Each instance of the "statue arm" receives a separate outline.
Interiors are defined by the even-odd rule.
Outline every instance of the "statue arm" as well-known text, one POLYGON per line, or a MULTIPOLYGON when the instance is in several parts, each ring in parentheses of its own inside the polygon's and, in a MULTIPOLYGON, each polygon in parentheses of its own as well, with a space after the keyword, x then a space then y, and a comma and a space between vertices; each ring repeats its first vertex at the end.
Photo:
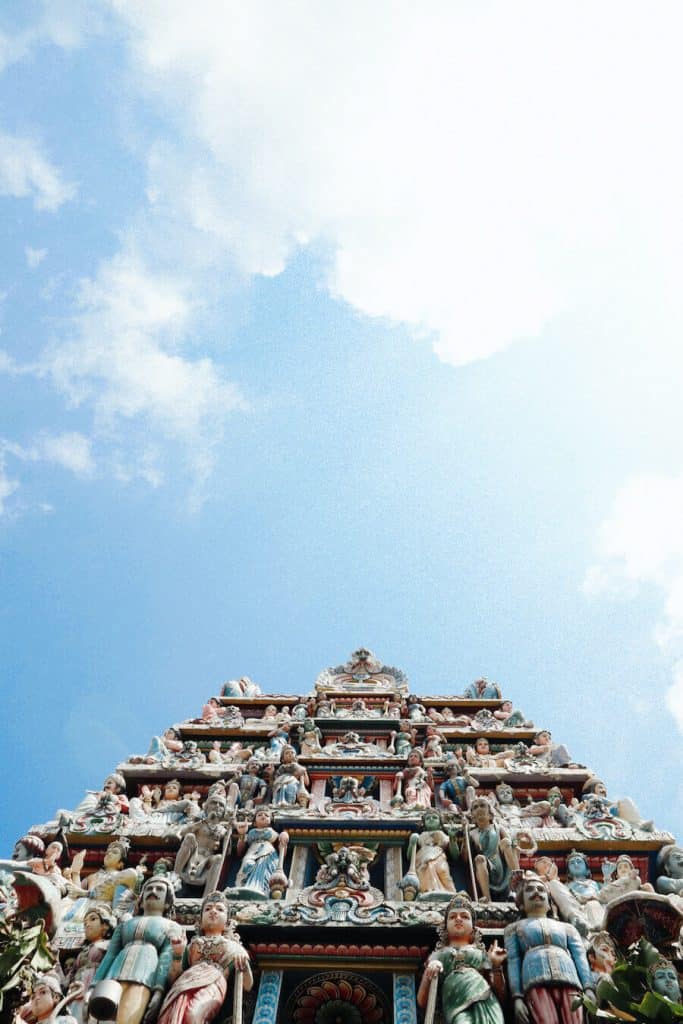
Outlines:
POLYGON ((581 937, 574 926, 567 924, 567 945, 575 965, 579 979, 583 989, 593 989, 593 984, 592 973, 589 966, 581 937))
POLYGON ((508 982, 509 982, 510 995, 514 998, 521 998, 523 994, 522 989, 522 978, 521 971, 523 955, 520 945, 516 927, 517 926, 513 925, 506 929, 504 941, 507 954, 508 982))
POLYGON ((108 972, 118 954, 121 950, 123 945, 121 933, 121 927, 117 926, 109 942, 106 953, 98 966, 93 979, 93 984, 107 977, 108 972))

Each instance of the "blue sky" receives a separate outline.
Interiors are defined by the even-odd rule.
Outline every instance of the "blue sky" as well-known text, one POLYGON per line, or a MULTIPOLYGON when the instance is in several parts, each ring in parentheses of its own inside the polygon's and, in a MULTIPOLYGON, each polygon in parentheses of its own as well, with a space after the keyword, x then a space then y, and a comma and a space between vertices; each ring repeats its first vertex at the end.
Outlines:
POLYGON ((411 4, 205 3, 192 12, 179 1, 4 4, 0 21, 0 211, 0 657, 5 705, 1 846, 6 852, 26 827, 74 804, 117 763, 172 721, 195 715, 224 679, 247 673, 267 691, 306 692, 319 671, 362 643, 407 672, 418 693, 457 693, 480 673, 499 680, 506 694, 605 778, 614 797, 630 794, 657 823, 683 836, 680 750, 683 727, 683 472, 681 444, 683 150, 679 131, 679 5, 594 4, 433 4, 425 12, 411 4))

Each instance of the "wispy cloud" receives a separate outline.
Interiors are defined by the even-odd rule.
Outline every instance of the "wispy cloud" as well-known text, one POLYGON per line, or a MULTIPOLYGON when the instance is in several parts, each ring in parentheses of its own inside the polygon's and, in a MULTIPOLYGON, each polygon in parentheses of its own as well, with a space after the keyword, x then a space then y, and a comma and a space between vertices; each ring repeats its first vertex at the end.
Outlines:
POLYGON ((7 515, 9 511, 8 504, 8 500, 17 490, 19 486, 18 481, 12 479, 7 472, 5 458, 3 453, 0 449, 0 518, 7 515))
POLYGON ((30 246, 25 246, 25 254, 27 265, 30 269, 35 269, 44 261, 47 255, 47 248, 34 248, 30 246))
POLYGON ((677 476, 640 476, 628 481, 616 496, 610 513, 601 526, 598 545, 599 560, 587 571, 583 588, 590 596, 634 597, 642 586, 656 586, 662 598, 661 618, 655 627, 653 639, 662 651, 674 659, 673 682, 666 695, 666 703, 683 733, 683 475, 677 476))
POLYGON ((56 166, 45 156, 40 145, 33 139, 21 136, 0 133, 0 195, 21 198, 31 197, 36 209, 54 212, 67 201, 73 199, 77 190, 75 185, 65 180, 56 166))

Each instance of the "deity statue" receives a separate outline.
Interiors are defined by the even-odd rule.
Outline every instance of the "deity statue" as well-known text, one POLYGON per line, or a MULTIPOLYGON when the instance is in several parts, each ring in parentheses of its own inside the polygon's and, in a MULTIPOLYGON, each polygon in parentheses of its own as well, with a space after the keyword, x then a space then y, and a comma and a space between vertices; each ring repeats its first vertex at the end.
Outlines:
POLYGON ((583 831, 592 838, 607 829, 611 835, 614 831, 622 838, 630 836, 632 827, 648 832, 653 831, 653 821, 644 820, 634 802, 629 798, 623 798, 615 802, 608 797, 606 787, 603 781, 593 775, 582 787, 583 798, 577 809, 580 813, 580 824, 583 831), (604 823, 603 831, 599 826, 604 823))
POLYGON ((524 917, 505 928, 505 945, 508 955, 508 984, 514 1003, 514 1019, 517 1024, 583 1024, 583 1009, 572 1010, 572 1002, 584 992, 594 999, 593 980, 580 935, 572 925, 549 917, 549 894, 543 880, 533 873, 523 876, 516 895, 516 904, 524 917))
POLYGON ((438 759, 442 759, 444 755, 443 749, 443 745, 446 741, 442 733, 433 725, 426 726, 425 738, 423 749, 425 758, 438 759))
POLYGON ((507 829, 494 821, 493 808, 486 797, 478 797, 473 800, 469 813, 474 825, 466 833, 462 854, 468 860, 473 859, 473 868, 483 901, 488 901, 493 897, 500 900, 508 897, 512 872, 519 869, 519 862, 517 853, 507 829))
POLYGON ((198 794, 193 794, 188 798, 182 796, 182 787, 179 780, 173 779, 166 782, 162 792, 157 787, 153 790, 146 786, 141 787, 140 796, 131 798, 130 805, 130 818, 136 832, 143 834, 162 833, 168 828, 176 828, 201 815, 198 803, 198 794))
POLYGON ((648 983, 651 990, 661 996, 670 1003, 681 1004, 681 993, 678 972, 671 962, 660 956, 648 967, 648 983))
POLYGON ((24 862, 25 866, 33 872, 46 878, 57 890, 62 896, 66 895, 68 884, 67 880, 64 876, 59 863, 62 857, 64 850, 63 844, 58 841, 53 841, 46 846, 43 856, 30 858, 24 862))
POLYGON ((595 988, 600 980, 611 976, 617 961, 617 953, 614 941, 607 931, 599 931, 592 935, 587 948, 587 956, 592 975, 592 988, 595 988))
POLYGON ((249 697, 261 695, 260 687, 248 677, 244 676, 239 679, 226 681, 221 688, 221 696, 232 697, 249 697))
POLYGON ((222 725, 223 722, 221 701, 216 697, 212 695, 203 706, 202 711, 201 722, 208 725, 222 725))
POLYGON ((273 778, 272 791, 272 804, 277 807, 285 807, 306 806, 310 798, 310 794, 306 788, 308 781, 308 775, 306 769, 298 763, 295 750, 292 746, 286 745, 282 750, 280 757, 280 763, 273 778))
POLYGON ((407 698, 406 705, 406 714, 409 721, 414 722, 422 722, 426 720, 426 711, 424 705, 419 702, 417 696, 411 693, 407 698))
POLYGON ((439 786, 439 795, 442 807, 447 810, 451 811, 457 808, 461 810, 469 809, 475 797, 475 790, 479 785, 478 781, 469 775, 465 762, 452 761, 449 765, 447 779, 439 786))
POLYGON ((45 852, 45 843, 41 837, 32 833, 28 833, 19 839, 15 843, 12 855, 12 861, 20 863, 24 863, 33 858, 39 858, 43 856, 45 852))
POLYGON ((573 759, 564 745, 555 744, 552 740, 552 736, 549 730, 541 730, 535 734, 533 742, 529 748, 529 754, 548 764, 558 767, 565 767, 573 763, 573 759))
POLYGON ((567 857, 567 888, 582 908, 583 915, 590 930, 599 930, 602 926, 604 914, 604 908, 599 898, 601 886, 599 882, 593 879, 586 855, 580 851, 572 850, 567 857))
POLYGON ((598 897, 601 903, 605 904, 627 893, 639 890, 647 892, 654 892, 654 887, 648 882, 643 883, 641 877, 632 860, 628 855, 622 854, 613 862, 604 860, 602 866, 605 881, 600 890, 598 897))
POLYGON ((500 768, 505 766, 505 761, 516 756, 516 750, 508 749, 494 753, 491 751, 489 742, 486 737, 480 736, 475 741, 474 751, 469 745, 466 749, 466 758, 468 763, 474 767, 487 768, 500 768))
POLYGON ((72 860, 68 890, 68 895, 77 899, 66 915, 66 919, 72 922, 84 920, 94 900, 107 905, 119 916, 126 911, 133 900, 134 894, 143 877, 143 868, 126 867, 131 842, 124 838, 112 840, 105 850, 102 867, 93 872, 81 882, 81 873, 85 859, 85 849, 78 852, 72 860))
POLYGON ((534 863, 534 870, 545 884, 553 903, 557 909, 562 920, 573 925, 582 936, 587 936, 592 927, 584 904, 580 902, 564 882, 560 881, 557 865, 550 857, 544 855, 537 858, 534 863))
POLYGON ((84 922, 85 943, 81 948, 66 974, 66 984, 68 989, 77 984, 81 986, 82 994, 74 999, 71 1005, 71 1011, 78 1024, 87 1024, 87 1016, 84 1011, 84 994, 91 987, 95 972, 105 955, 109 942, 117 923, 111 908, 103 903, 91 903, 85 915, 84 922))
POLYGON ((250 758, 245 769, 240 772, 238 783, 239 794, 237 802, 242 809, 251 809, 254 805, 262 803, 266 789, 266 781, 261 777, 259 762, 254 758, 250 758))
POLYGON ((467 686, 464 691, 462 696, 466 699, 501 699, 502 697, 499 685, 495 682, 487 680, 485 677, 475 681, 467 686))
POLYGON ((407 722, 401 721, 399 731, 392 730, 390 735, 391 737, 387 751, 401 757, 406 757, 413 747, 416 739, 416 730, 407 722))
POLYGON ((163 1002, 157 1024, 209 1024, 218 1014, 223 1004, 227 989, 227 979, 233 970, 243 975, 245 989, 249 992, 254 984, 248 954, 240 940, 233 923, 229 921, 227 900, 222 893, 213 891, 204 898, 201 909, 199 929, 186 948, 183 958, 184 970, 173 984, 163 1002))
POLYGON ((515 833, 522 829, 539 828, 544 826, 551 813, 551 804, 547 801, 541 801, 531 802, 522 807, 514 796, 514 791, 508 783, 502 782, 495 787, 496 799, 494 811, 515 833))
MULTIPOLYGON (((409 869, 406 877, 417 876, 420 895, 456 892, 448 862, 447 851, 454 860, 459 856, 456 830, 451 828, 446 832, 443 827, 440 813, 435 808, 428 808, 422 816, 423 828, 422 833, 413 833, 410 838, 408 847, 409 861, 409 869)), ((401 888, 407 888, 405 878, 401 888)))
POLYGON ((302 724, 298 728, 298 733, 301 755, 306 756, 312 756, 320 753, 322 749, 321 745, 322 733, 320 729, 316 724, 313 718, 307 717, 302 724))
POLYGON ((199 888, 205 894, 214 891, 217 887, 227 846, 231 833, 230 827, 224 823, 227 810, 227 800, 220 790, 215 790, 208 795, 203 808, 203 816, 200 820, 191 822, 182 829, 181 833, 183 837, 175 859, 174 870, 185 884, 192 889, 199 888))
POLYGON ((426 808, 430 806, 432 799, 431 776, 429 771, 424 768, 424 757, 422 751, 418 748, 413 748, 408 755, 406 769, 395 774, 395 787, 396 795, 394 799, 398 802, 402 801, 405 808, 426 808))
POLYGON ((502 723, 504 728, 529 728, 533 727, 533 722, 527 721, 522 711, 514 708, 512 701, 508 700, 504 700, 498 709, 494 709, 492 713, 495 719, 502 723))
POLYGON ((119 772, 112 772, 104 781, 101 790, 87 791, 85 796, 73 811, 59 810, 57 816, 59 825, 72 831, 85 832, 111 832, 122 826, 121 816, 128 814, 129 804, 125 791, 126 785, 124 777, 119 772))
POLYGON ((441 931, 439 944, 428 960, 417 994, 417 1004, 425 1009, 430 1001, 430 989, 440 979, 442 1013, 445 1024, 503 1024, 504 1019, 499 999, 504 999, 505 985, 502 966, 507 954, 495 941, 487 953, 475 924, 474 907, 466 893, 458 893, 451 899, 446 910, 445 927, 441 931))
POLYGON ((668 844, 659 851, 657 858, 657 867, 660 873, 655 883, 656 891, 661 894, 683 897, 683 848, 673 844, 668 844))
POLYGON ((264 808, 258 808, 255 812, 252 826, 245 820, 238 820, 234 829, 238 833, 237 855, 243 857, 236 878, 236 890, 248 890, 257 896, 268 898, 270 894, 270 882, 278 867, 278 862, 283 860, 289 839, 288 833, 284 832, 278 834, 272 827, 272 817, 270 811, 264 808), (278 847, 281 854, 278 858, 278 847))
POLYGON ((148 764, 165 763, 171 758, 174 753, 180 752, 183 748, 183 744, 180 733, 175 727, 168 727, 162 736, 154 736, 151 741, 149 749, 146 755, 134 755, 128 758, 129 763, 144 763, 148 764))
POLYGON ((76 1024, 76 1019, 70 1014, 63 1014, 59 1012, 75 997, 73 993, 64 999, 58 978, 54 974, 48 973, 39 976, 34 985, 29 1001, 18 1009, 15 1020, 20 1021, 28 1021, 34 1024, 52 1024, 56 1022, 63 1024, 76 1024))
POLYGON ((138 914, 117 926, 110 941, 107 951, 94 976, 94 984, 105 979, 115 979, 123 989, 116 1016, 116 1024, 151 1024, 156 1019, 169 978, 174 955, 172 940, 178 930, 171 918, 174 910, 175 899, 172 881, 165 877, 156 874, 144 883, 138 902, 138 914))

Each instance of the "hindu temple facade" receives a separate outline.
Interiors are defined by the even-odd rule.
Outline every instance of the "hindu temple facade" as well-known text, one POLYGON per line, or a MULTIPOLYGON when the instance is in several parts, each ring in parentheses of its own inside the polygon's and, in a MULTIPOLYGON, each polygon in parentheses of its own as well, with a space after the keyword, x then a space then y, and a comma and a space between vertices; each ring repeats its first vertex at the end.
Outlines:
MULTIPOLYGON (((615 964, 632 944, 645 937, 660 957, 660 976, 679 965, 683 852, 627 799, 612 800, 599 778, 484 678, 460 688, 459 695, 415 696, 403 672, 360 648, 342 665, 322 671, 307 694, 265 694, 247 677, 226 682, 190 717, 154 737, 146 754, 133 754, 74 809, 60 809, 50 822, 32 826, 3 865, 6 920, 44 920, 55 962, 47 972, 51 1018, 26 994, 22 1020, 54 1019, 55 1010, 85 1022, 90 993, 92 1019, 188 1024, 212 1020, 249 1024, 419 1024, 482 1024, 523 1019, 522 1005, 532 1021, 578 1023, 585 1011, 570 1008, 576 998, 596 992, 608 1015, 613 1004, 605 993, 615 964), (132 989, 141 990, 142 1010, 119 1008, 132 989), (153 973, 129 965, 149 945, 153 973)), ((653 967, 652 997, 678 1005, 673 987, 667 996, 653 967)))

